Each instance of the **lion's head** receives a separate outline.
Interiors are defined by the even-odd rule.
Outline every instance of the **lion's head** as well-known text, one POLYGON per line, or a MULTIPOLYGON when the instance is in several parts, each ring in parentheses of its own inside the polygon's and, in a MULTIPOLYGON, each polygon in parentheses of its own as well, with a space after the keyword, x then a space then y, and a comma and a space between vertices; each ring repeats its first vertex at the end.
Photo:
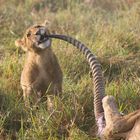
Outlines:
POLYGON ((24 51, 34 51, 36 52, 46 49, 46 48, 51 46, 51 39, 46 36, 47 34, 48 36, 49 32, 46 26, 42 25, 35 25, 30 27, 26 30, 26 31, 22 39, 19 39, 15 41, 16 46, 21 46, 24 51))

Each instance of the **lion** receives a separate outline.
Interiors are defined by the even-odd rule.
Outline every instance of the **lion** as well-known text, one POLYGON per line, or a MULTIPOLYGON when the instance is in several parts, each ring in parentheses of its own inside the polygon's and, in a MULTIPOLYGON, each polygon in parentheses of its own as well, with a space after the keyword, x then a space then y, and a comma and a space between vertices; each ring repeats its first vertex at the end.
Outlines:
POLYGON ((36 103, 40 101, 41 98, 46 92, 55 95, 60 95, 62 91, 62 85, 63 75, 58 60, 51 47, 51 39, 44 36, 48 34, 49 34, 49 30, 47 29, 46 25, 36 25, 29 27, 22 38, 15 41, 15 45, 20 47, 25 51, 27 55, 21 76, 21 80, 20 81, 23 92, 23 97, 26 105, 30 105, 29 97, 32 97, 32 100, 35 100, 36 103))
POLYGON ((112 96, 107 96, 103 98, 102 103, 103 101, 104 114, 106 125, 101 134, 102 135, 102 139, 113 140, 118 140, 122 139, 129 140, 139 140, 140 136, 140 109, 137 110, 126 115, 122 115, 118 110, 118 108, 114 97, 112 96))
MULTIPOLYGON (((22 84, 24 98, 26 99, 33 91, 37 93, 36 95, 40 97, 44 91, 45 92, 48 87, 50 91, 56 94, 62 90, 62 73, 59 65, 55 56, 50 47, 51 42, 50 38, 55 38, 63 40, 68 42, 73 45, 83 53, 86 57, 90 65, 92 72, 94 88, 94 110, 96 122, 98 129, 98 136, 103 140, 115 140, 119 139, 134 140, 139 140, 140 136, 140 110, 137 110, 127 115, 122 115, 118 110, 114 97, 110 96, 105 96, 105 92, 104 79, 102 73, 101 66, 96 57, 84 44, 77 40, 69 36, 61 35, 49 34, 48 30, 43 26, 34 26, 28 29, 24 37, 24 38, 16 42, 17 45, 23 47, 24 50, 28 52, 27 60, 31 60, 26 62, 21 78, 21 86, 22 84)), ((53 109, 53 104, 48 99, 49 107, 53 109)))

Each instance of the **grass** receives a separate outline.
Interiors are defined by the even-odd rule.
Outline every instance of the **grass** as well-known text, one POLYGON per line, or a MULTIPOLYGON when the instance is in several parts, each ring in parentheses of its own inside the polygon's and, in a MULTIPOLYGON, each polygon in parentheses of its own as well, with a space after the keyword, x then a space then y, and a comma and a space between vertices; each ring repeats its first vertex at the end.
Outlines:
POLYGON ((25 56, 24 52, 19 48, 14 45, 14 41, 23 35, 24 31, 31 25, 44 22, 47 19, 50 23, 48 26, 51 32, 70 35, 81 41, 89 47, 94 54, 96 54, 101 63, 105 78, 106 86, 106 94, 112 95, 116 98, 120 111, 127 113, 139 108, 140 94, 140 30, 140 18, 139 7, 140 3, 136 0, 132 1, 132 3, 114 0, 115 1, 104 1, 100 0, 90 4, 84 2, 84 0, 79 1, 79 0, 72 1, 68 0, 53 1, 38 0, 34 1, 30 0, 21 1, 15 0, 7 1, 1 0, 0 15, 0 130, 1 138, 4 134, 7 140, 16 139, 20 140, 37 139, 42 140, 46 139, 51 140, 63 139, 74 140, 96 140, 94 133, 96 129, 94 118, 93 107, 92 80, 89 75, 90 70, 88 64, 83 55, 82 55, 72 46, 62 41, 53 40, 53 49, 58 58, 64 74, 63 91, 62 99, 54 98, 55 110, 52 114, 48 114, 46 102, 41 103, 38 110, 25 108, 22 98, 22 91, 20 87, 20 76, 25 56))

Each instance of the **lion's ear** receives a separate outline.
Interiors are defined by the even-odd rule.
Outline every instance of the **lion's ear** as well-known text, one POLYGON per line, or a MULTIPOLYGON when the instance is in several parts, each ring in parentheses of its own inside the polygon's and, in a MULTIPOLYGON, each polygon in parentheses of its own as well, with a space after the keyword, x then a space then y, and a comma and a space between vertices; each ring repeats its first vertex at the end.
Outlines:
POLYGON ((15 41, 15 45, 18 47, 20 47, 25 51, 27 51, 27 47, 26 49, 25 44, 23 40, 22 39, 18 39, 15 41))
POLYGON ((50 24, 51 23, 47 20, 46 19, 42 25, 48 27, 50 24))
POLYGON ((17 39, 16 41, 15 39, 15 44, 17 47, 22 46, 24 45, 23 41, 21 39, 17 39))

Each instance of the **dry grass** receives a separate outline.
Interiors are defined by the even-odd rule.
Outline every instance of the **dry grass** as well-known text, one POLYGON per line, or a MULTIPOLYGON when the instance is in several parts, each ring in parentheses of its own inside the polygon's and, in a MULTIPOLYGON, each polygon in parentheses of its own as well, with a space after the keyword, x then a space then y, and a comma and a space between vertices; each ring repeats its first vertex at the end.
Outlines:
POLYGON ((91 136, 93 130, 95 130, 93 107, 92 83, 89 74, 90 69, 84 57, 73 47, 61 41, 53 40, 53 48, 59 59, 64 74, 63 99, 55 98, 56 111, 50 116, 46 108, 46 102, 40 104, 39 110, 28 110, 24 108, 24 104, 22 98, 22 93, 19 82, 25 55, 20 48, 15 48, 14 41, 23 34, 26 28, 33 24, 42 22, 47 19, 50 23, 48 28, 53 32, 70 35, 80 40, 84 43, 91 49, 93 53, 97 55, 102 65, 106 83, 106 94, 114 95, 118 102, 120 111, 126 112, 130 112, 140 107, 139 103, 140 99, 140 54, 140 18, 139 7, 140 3, 136 1, 132 2, 131 6, 123 0, 115 1, 105 1, 101 0, 97 3, 91 4, 85 3, 84 0, 80 1, 73 1, 67 0, 53 1, 38 0, 34 1, 30 0, 26 1, 16 0, 7 1, 1 0, 0 3, 0 52, 0 131, 1 135, 5 135, 7 139, 11 140, 12 139, 26 140, 31 139, 35 140, 37 139, 42 140, 47 139, 52 140, 56 139, 81 140, 92 140, 96 139, 95 136, 91 136), (63 110, 60 110, 59 104, 61 104, 63 110))

